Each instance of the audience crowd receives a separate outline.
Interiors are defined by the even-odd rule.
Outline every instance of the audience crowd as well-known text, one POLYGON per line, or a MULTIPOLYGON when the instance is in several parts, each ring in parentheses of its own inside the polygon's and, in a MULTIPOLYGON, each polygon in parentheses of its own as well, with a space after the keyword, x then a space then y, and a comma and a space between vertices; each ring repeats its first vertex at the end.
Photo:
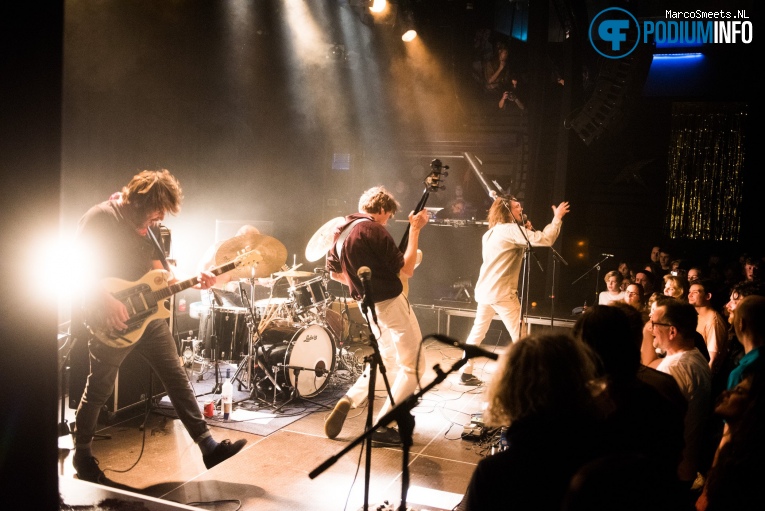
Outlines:
POLYGON ((517 509, 552 510, 658 510, 701 511, 762 509, 765 503, 759 496, 759 485, 765 477, 765 418, 764 409, 765 360, 765 288, 758 272, 761 260, 743 255, 738 263, 721 266, 717 257, 702 265, 688 265, 657 245, 644 266, 622 262, 604 277, 608 289, 601 294, 599 304, 584 309, 570 335, 531 335, 518 340, 503 354, 485 392, 487 426, 504 428, 507 445, 478 463, 459 510, 517 509))

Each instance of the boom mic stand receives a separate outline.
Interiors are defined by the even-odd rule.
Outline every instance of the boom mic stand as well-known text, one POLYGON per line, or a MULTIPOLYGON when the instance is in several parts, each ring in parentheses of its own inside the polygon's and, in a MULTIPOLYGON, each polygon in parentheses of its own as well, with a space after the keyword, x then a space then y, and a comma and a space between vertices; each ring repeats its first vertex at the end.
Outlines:
MULTIPOLYGON (((575 284, 586 276, 594 270, 596 271, 595 286, 595 304, 597 304, 599 300, 599 291, 598 293, 600 279, 599 278, 599 274, 602 264, 612 256, 609 254, 601 254, 604 258, 598 262, 579 277, 574 281, 573 281, 571 285, 575 284)), ((586 307, 586 300, 585 305, 586 307)))
MULTIPOLYGON (((423 395, 445 380, 448 375, 458 370, 467 363, 469 359, 479 356, 486 356, 485 352, 481 353, 466 351, 465 357, 458 359, 445 373, 437 363, 433 368, 436 373, 436 378, 429 384, 409 396, 403 401, 395 406, 375 424, 367 429, 337 454, 329 458, 315 469, 309 473, 309 478, 314 479, 339 460, 344 455, 362 442, 366 440, 367 457, 370 458, 371 435, 376 430, 389 424, 395 420, 398 424, 403 447, 402 466, 401 501, 399 511, 407 511, 406 500, 409 487, 409 452, 413 443, 414 417, 411 412, 423 395)), ((368 510, 368 487, 365 487, 364 505, 363 510, 368 510)), ((437 338, 442 336, 430 335, 424 338, 423 342, 429 338, 437 338)), ((367 478, 369 477, 370 467, 368 464, 365 469, 367 478)), ((445 338, 441 337, 440 342, 446 342, 445 338)))
MULTIPOLYGON (((371 309, 371 315, 375 325, 379 331, 374 303, 371 297, 366 293, 361 302, 361 306, 362 312, 370 327, 370 343, 373 348, 373 353, 364 358, 369 365, 368 409, 365 426, 365 430, 370 433, 365 438, 366 442, 365 447, 365 471, 364 494, 364 509, 368 509, 371 471, 371 465, 372 443, 371 432, 373 428, 374 421, 373 417, 374 413, 374 405, 376 381, 376 376, 378 367, 383 378, 387 393, 392 407, 396 406, 394 400, 389 382, 387 378, 387 372, 380 354, 379 348, 369 316, 369 309, 371 309)), ((402 424, 399 424, 399 430, 401 434, 402 424)))
POLYGON ((551 295, 550 294, 551 301, 551 313, 550 330, 552 331, 554 325, 555 303, 555 288, 556 266, 556 261, 560 261, 563 265, 568 266, 567 261, 553 248, 555 247, 549 246, 552 252, 553 258, 553 267, 552 276, 551 295))
POLYGON ((314 372, 317 378, 330 375, 332 371, 321 368, 313 368, 298 366, 279 364, 276 367, 284 370, 291 369, 295 378, 295 382, 288 399, 273 410, 275 412, 279 411, 288 404, 293 401, 299 399, 315 405, 329 409, 333 408, 328 405, 308 398, 300 395, 299 386, 299 378, 301 371, 305 371, 314 372))

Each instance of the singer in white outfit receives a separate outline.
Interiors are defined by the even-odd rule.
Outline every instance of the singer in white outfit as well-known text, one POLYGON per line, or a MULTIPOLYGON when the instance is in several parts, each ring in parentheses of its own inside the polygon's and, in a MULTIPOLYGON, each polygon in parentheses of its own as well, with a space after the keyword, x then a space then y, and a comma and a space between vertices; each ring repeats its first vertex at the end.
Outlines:
MULTIPOLYGON (((476 345, 481 343, 489 328, 495 313, 499 315, 514 342, 519 339, 521 307, 517 292, 519 276, 528 239, 532 246, 552 246, 560 232, 563 217, 569 212, 569 202, 564 202, 552 207, 554 215, 552 222, 539 231, 532 230, 530 222, 524 224, 522 204, 513 197, 507 196, 497 196, 489 210, 488 217, 489 228, 482 238, 482 255, 483 261, 475 289, 475 298, 477 302, 476 317, 466 343, 476 345)), ((461 384, 475 386, 484 382, 472 375, 474 363, 470 360, 463 366, 460 378, 461 384)))
MULTIPOLYGON (((385 227, 388 221, 399 208, 398 201, 382 186, 365 190, 359 201, 359 213, 348 216, 335 232, 333 245, 327 254, 326 266, 332 279, 349 286, 353 298, 360 301, 365 293, 365 286, 359 275, 359 269, 366 267, 371 273, 367 287, 369 298, 373 301, 378 325, 370 318, 370 326, 379 346, 380 354, 389 377, 395 379, 391 385, 391 393, 397 405, 416 390, 424 369, 424 358, 418 353, 422 338, 418 322, 404 291, 401 277, 410 278, 415 268, 420 230, 428 223, 427 211, 409 215, 410 230, 407 249, 402 253, 385 227)), ((338 402, 325 421, 325 434, 333 439, 340 433, 348 411, 364 403, 367 399, 369 386, 369 365, 363 374, 338 402)), ((372 434, 373 446, 400 445, 401 439, 395 428, 380 428, 372 434)), ((387 398, 377 417, 378 420, 390 410, 392 401, 387 398)), ((382 379, 378 371, 377 382, 382 379)))

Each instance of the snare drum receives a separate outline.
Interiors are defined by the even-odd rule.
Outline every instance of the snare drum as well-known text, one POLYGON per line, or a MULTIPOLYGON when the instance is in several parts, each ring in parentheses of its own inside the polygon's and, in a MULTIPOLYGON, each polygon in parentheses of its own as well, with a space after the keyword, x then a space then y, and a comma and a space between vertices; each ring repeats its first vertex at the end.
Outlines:
POLYGON ((327 291, 323 277, 317 277, 296 285, 289 289, 289 293, 293 300, 296 314, 301 315, 311 310, 318 311, 320 310, 331 301, 331 297, 327 291))
POLYGON ((321 325, 314 324, 306 326, 277 326, 266 328, 262 333, 257 344, 256 357, 275 378, 279 385, 296 386, 300 396, 311 397, 320 394, 327 384, 329 376, 335 369, 335 345, 329 332, 321 325))
POLYGON ((240 307, 214 307, 214 318, 211 314, 211 308, 201 309, 199 315, 200 320, 199 335, 202 341, 206 352, 211 354, 213 325, 214 324, 217 339, 218 355, 218 360, 239 360, 250 351, 247 342, 249 333, 246 322, 246 308, 240 307))

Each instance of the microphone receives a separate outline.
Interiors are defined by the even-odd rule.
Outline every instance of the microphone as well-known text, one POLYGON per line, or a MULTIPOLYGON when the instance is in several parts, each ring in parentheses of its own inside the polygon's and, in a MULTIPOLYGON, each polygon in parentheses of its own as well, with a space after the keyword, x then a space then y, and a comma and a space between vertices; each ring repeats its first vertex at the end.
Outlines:
POLYGON ((308 371, 314 373, 315 377, 320 378, 330 374, 330 370, 328 370, 324 361, 320 360, 316 364, 314 368, 297 366, 279 363, 273 366, 273 372, 276 373, 278 368, 280 370, 292 369, 296 375, 300 371, 308 371))
POLYGON ((371 297, 371 277, 372 273, 370 268, 366 266, 363 266, 358 269, 357 274, 362 283, 364 294, 363 301, 366 302, 368 297, 371 297))
MULTIPOLYGON (((524 226, 524 228, 528 220, 528 218, 526 214, 522 214, 522 223, 524 226)), ((535 231, 535 229, 531 228, 528 230, 535 231)))
POLYGON ((488 358, 492 360, 498 360, 499 356, 495 353, 490 352, 475 345, 466 344, 444 335, 440 334, 431 334, 430 336, 438 341, 458 348, 463 350, 467 359, 482 357, 488 358))
POLYGON ((377 320, 375 306, 372 296, 372 288, 371 279, 372 273, 370 268, 366 266, 363 266, 358 269, 357 274, 361 281, 363 286, 364 294, 362 298, 361 307, 362 312, 366 316, 368 310, 370 310, 373 320, 376 324, 377 320))
POLYGON ((321 360, 316 363, 314 370, 316 377, 320 378, 329 374, 329 370, 326 367, 326 365, 324 361, 321 360))
POLYGON ((603 253, 602 252, 601 256, 611 258, 615 257, 614 256, 613 254, 603 253))

